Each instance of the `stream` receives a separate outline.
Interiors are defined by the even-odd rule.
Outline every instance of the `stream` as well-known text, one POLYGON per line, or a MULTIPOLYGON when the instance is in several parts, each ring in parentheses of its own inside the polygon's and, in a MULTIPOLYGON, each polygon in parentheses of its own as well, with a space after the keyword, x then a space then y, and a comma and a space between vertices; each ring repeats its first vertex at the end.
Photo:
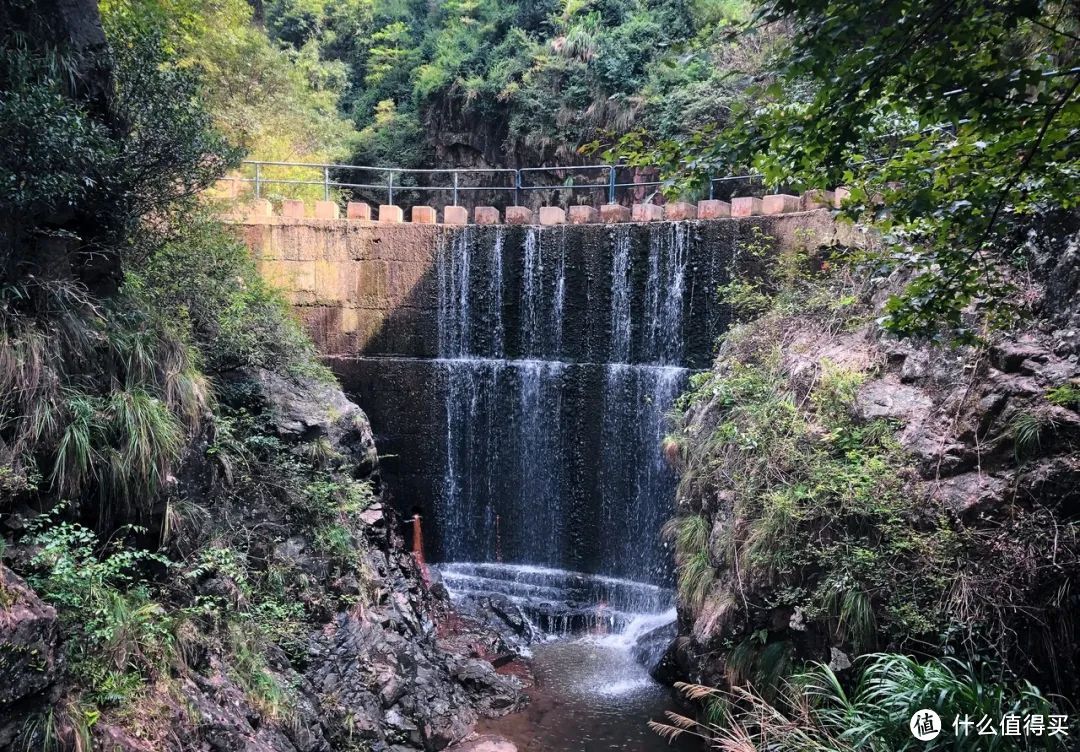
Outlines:
POLYGON ((502 735, 514 741, 520 752, 648 752, 666 749, 695 749, 687 741, 670 745, 646 725, 649 720, 665 721, 664 711, 676 709, 671 690, 652 679, 645 664, 656 662, 666 645, 676 617, 671 592, 662 587, 622 579, 534 566, 484 563, 438 564, 437 569, 455 604, 468 610, 475 605, 496 603, 503 612, 514 609, 529 621, 531 645, 522 651, 529 656, 535 682, 528 692, 531 704, 521 712, 482 722, 477 731, 502 735))
POLYGON ((670 690, 654 681, 618 636, 604 638, 562 638, 539 645, 533 650, 536 685, 530 692, 531 703, 524 711, 481 723, 479 731, 502 734, 516 743, 519 752, 651 752, 655 750, 689 750, 695 747, 682 740, 671 745, 647 726, 647 720, 665 721, 664 712, 675 708, 670 690))

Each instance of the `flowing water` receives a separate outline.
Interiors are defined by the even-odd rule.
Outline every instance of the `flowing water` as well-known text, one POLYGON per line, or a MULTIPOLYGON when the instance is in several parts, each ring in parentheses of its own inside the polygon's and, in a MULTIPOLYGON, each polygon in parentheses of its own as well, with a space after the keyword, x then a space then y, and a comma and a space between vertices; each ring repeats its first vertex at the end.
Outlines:
POLYGON ((692 247, 688 224, 662 223, 635 235, 631 226, 614 226, 605 238, 604 267, 572 291, 567 269, 585 261, 568 248, 566 227, 528 228, 518 243, 509 243, 501 226, 482 238, 471 228, 444 235, 437 258, 439 362, 445 382, 445 460, 442 492, 435 510, 442 562, 438 568, 453 598, 498 594, 520 607, 544 639, 533 651, 537 683, 532 710, 496 724, 524 750, 644 750, 667 748, 644 724, 670 706, 670 692, 653 681, 642 664, 642 638, 674 622, 670 553, 660 539, 659 529, 672 512, 675 478, 660 452, 667 412, 686 383, 684 324, 688 308, 687 273, 692 247))
POLYGON ((669 744, 646 725, 648 720, 666 721, 664 714, 672 705, 669 691, 652 680, 626 647, 620 636, 556 641, 540 645, 533 650, 536 684, 529 706, 520 713, 481 723, 480 731, 498 733, 514 741, 520 752, 607 752, 611 751, 646 752, 696 749, 688 741, 669 744))

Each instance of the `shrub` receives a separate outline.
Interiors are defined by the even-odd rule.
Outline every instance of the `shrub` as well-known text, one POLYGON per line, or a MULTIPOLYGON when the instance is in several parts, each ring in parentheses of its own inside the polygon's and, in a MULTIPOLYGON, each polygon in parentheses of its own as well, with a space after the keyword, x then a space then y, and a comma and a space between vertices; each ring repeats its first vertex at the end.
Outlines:
POLYGON ((256 366, 274 369, 310 369, 314 350, 290 312, 283 297, 265 282, 257 272, 245 246, 219 224, 207 218, 196 218, 186 231, 161 247, 129 277, 127 285, 141 301, 144 308, 184 323, 206 369, 213 373, 240 366, 256 366))
POLYGON ((710 530, 708 521, 702 516, 695 514, 673 518, 666 523, 663 530, 663 536, 674 543, 679 598, 692 609, 700 608, 716 575, 710 559, 708 547, 710 530))
POLYGON ((768 348, 743 361, 730 361, 725 372, 700 380, 682 404, 688 411, 708 403, 712 421, 681 428, 679 438, 686 448, 686 469, 680 482, 680 504, 690 510, 667 525, 674 539, 681 597, 694 614, 699 611, 719 568, 735 574, 723 580, 726 591, 710 596, 742 604, 741 620, 726 628, 728 651, 767 622, 774 608, 797 609, 827 630, 832 640, 857 653, 884 643, 897 644, 944 629, 944 597, 950 584, 948 573, 955 545, 953 532, 947 521, 931 513, 915 515, 897 468, 905 466, 906 459, 891 437, 893 427, 881 421, 859 423, 850 410, 861 375, 823 361, 808 396, 799 399, 779 366, 779 354, 768 348), (710 553, 708 520, 693 511, 706 505, 718 520, 710 553))
POLYGON ((103 704, 123 702, 132 698, 145 681, 166 670, 178 661, 170 614, 152 595, 151 588, 141 573, 144 568, 169 566, 168 559, 139 549, 129 548, 120 543, 124 530, 105 547, 92 531, 75 523, 57 522, 55 513, 40 516, 33 522, 29 543, 41 547, 32 562, 35 572, 28 581, 39 595, 57 608, 66 636, 66 650, 73 673, 82 686, 93 687, 90 698, 103 704))

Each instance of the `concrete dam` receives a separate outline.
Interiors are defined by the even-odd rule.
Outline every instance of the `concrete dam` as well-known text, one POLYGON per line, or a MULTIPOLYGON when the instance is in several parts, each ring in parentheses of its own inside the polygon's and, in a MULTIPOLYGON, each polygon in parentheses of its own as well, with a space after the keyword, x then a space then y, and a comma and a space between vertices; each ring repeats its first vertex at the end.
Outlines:
MULTIPOLYGON (((827 209, 747 218, 553 225, 446 225, 277 217, 249 217, 241 227, 263 275, 286 290, 302 322, 342 384, 372 419, 389 498, 406 514, 422 514, 428 559, 438 562, 494 563, 595 574, 643 583, 668 584, 671 564, 658 532, 673 512, 675 475, 660 455, 667 415, 694 370, 708 367, 731 314, 716 290, 756 260, 742 251, 750 239, 763 236, 777 249, 831 242, 839 231, 827 209)), ((479 570, 456 571, 463 578, 481 577, 479 570)), ((529 587, 544 588, 543 576, 534 575, 529 587)))

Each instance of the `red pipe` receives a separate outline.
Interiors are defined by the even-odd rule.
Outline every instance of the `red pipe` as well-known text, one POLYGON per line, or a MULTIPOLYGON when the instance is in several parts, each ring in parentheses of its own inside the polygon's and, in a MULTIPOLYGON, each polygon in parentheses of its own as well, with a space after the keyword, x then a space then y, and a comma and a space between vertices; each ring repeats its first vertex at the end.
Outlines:
POLYGON ((422 533, 421 524, 421 516, 417 513, 412 517, 413 533, 413 539, 412 552, 415 560, 420 570, 422 578, 425 584, 430 584, 430 579, 428 569, 424 558, 422 533))

